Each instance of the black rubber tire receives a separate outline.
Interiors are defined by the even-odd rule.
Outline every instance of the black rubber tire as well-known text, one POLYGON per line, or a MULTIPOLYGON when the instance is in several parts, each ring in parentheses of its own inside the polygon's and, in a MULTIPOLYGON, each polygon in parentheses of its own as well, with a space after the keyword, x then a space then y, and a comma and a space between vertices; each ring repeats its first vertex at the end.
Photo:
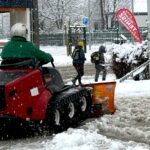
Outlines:
POLYGON ((69 127, 70 125, 72 127, 77 125, 79 121, 78 112, 78 104, 75 100, 72 100, 68 101, 68 102, 65 106, 66 121, 66 125, 69 127), (69 106, 72 105, 71 107, 69 106))
POLYGON ((90 117, 91 111, 91 97, 89 96, 82 96, 80 99, 79 112, 81 121, 86 119, 86 118, 90 117))
POLYGON ((56 104, 58 103, 51 103, 48 105, 47 114, 47 121, 46 121, 50 131, 51 133, 51 130, 54 130, 54 132, 60 132, 64 130, 65 130, 65 116, 64 111, 63 107, 64 108, 61 104, 62 103, 56 104), (58 114, 59 116, 59 122, 58 119, 58 114))

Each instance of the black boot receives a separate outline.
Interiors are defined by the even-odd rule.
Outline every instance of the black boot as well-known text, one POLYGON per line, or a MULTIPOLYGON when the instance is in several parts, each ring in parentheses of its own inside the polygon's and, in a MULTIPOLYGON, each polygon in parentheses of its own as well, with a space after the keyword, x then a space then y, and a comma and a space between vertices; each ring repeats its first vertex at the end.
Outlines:
POLYGON ((106 79, 106 69, 104 69, 102 77, 102 80, 105 81, 106 79))
POLYGON ((82 86, 81 78, 79 78, 78 82, 79 80, 79 86, 82 86))
POLYGON ((83 83, 79 82, 79 86, 82 86, 82 84, 83 83))
POLYGON ((102 81, 105 81, 107 79, 104 77, 103 76, 102 81))
POLYGON ((76 85, 76 79, 73 79, 72 81, 73 85, 76 85))

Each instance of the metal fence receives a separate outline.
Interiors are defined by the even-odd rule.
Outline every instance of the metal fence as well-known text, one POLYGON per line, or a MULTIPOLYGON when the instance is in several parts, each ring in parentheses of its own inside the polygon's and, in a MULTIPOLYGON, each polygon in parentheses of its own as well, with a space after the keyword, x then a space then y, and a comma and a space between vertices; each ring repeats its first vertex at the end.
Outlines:
POLYGON ((64 34, 62 33, 52 33, 48 34, 41 34, 40 37, 40 44, 43 45, 55 45, 60 46, 64 45, 64 34))
MULTIPOLYGON (((116 42, 116 40, 120 41, 124 41, 123 40, 120 35, 121 35, 121 34, 125 36, 129 41, 134 42, 134 40, 130 33, 124 30, 122 31, 112 30, 108 31, 108 30, 106 31, 100 31, 92 32, 91 35, 91 43, 93 44, 97 44, 107 42, 116 42)), ((41 34, 40 37, 40 44, 43 45, 55 45, 60 46, 64 45, 65 41, 65 37, 64 33, 50 33, 48 34, 41 34)), ((142 31, 146 30, 145 28, 141 28, 140 31, 143 41, 144 40, 146 39, 147 33, 142 31)), ((86 34, 87 44, 89 43, 89 33, 86 34)))

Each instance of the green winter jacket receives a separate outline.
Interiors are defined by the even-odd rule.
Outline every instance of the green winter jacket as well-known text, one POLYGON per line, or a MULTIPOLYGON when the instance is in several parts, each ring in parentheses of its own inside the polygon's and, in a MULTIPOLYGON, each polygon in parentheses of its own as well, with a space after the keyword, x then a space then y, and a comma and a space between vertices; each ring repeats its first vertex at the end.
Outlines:
POLYGON ((49 62, 53 61, 53 57, 51 55, 40 50, 35 46, 32 43, 32 42, 27 41, 25 38, 17 36, 13 36, 15 37, 12 37, 10 41, 6 44, 2 50, 2 54, 1 55, 2 59, 19 58, 35 58, 39 61, 40 61, 41 64, 45 64, 49 62))

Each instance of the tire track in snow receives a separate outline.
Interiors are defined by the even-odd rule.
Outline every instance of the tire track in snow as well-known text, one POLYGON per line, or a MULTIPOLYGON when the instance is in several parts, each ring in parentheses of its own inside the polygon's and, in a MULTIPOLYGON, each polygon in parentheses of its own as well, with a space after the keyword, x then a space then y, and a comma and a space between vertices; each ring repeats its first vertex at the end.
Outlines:
POLYGON ((149 97, 124 97, 118 97, 116 100, 116 105, 117 109, 114 115, 105 115, 99 118, 93 120, 87 120, 85 125, 84 125, 80 128, 87 128, 94 131, 97 130, 97 132, 109 138, 118 139, 116 140, 133 141, 138 143, 142 143, 150 145, 150 114, 150 104, 149 97))

